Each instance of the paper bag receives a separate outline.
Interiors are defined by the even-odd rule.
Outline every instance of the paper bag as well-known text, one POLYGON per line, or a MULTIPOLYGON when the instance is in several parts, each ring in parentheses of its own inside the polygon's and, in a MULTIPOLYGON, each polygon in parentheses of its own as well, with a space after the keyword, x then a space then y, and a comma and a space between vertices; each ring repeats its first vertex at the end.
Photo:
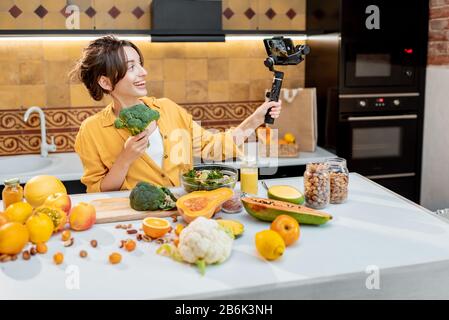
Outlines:
POLYGON ((317 113, 316 92, 316 88, 302 88, 290 89, 282 88, 279 99, 282 100, 282 109, 279 118, 275 119, 274 124, 270 125, 271 129, 278 129, 278 138, 282 139, 286 133, 292 133, 296 139, 296 143, 299 147, 299 151, 308 152, 314 152, 316 149, 318 135, 317 128, 317 113))

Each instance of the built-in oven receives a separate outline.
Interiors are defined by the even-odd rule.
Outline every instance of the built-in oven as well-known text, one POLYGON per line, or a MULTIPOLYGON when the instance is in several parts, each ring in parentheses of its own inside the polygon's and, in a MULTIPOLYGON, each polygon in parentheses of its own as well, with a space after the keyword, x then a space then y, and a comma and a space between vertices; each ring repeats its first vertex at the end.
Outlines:
POLYGON ((385 93, 380 95, 374 94, 339 94, 339 110, 336 129, 336 153, 347 160, 350 171, 357 172, 415 201, 417 196, 416 184, 419 174, 418 156, 419 122, 418 114, 420 97, 418 93, 403 93, 389 94, 385 93))
POLYGON ((416 163, 417 119, 417 114, 395 114, 391 115, 343 115, 339 124, 339 136, 337 142, 337 154, 347 159, 349 168, 358 172, 364 175, 373 175, 398 174, 409 175, 415 172, 416 163))

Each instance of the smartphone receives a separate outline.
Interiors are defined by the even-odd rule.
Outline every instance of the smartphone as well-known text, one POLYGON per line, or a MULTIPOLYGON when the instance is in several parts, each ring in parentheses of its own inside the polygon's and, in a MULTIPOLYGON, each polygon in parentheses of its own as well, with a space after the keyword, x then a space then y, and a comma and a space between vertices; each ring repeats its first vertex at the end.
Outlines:
POLYGON ((289 38, 277 37, 268 39, 264 39, 264 43, 266 51, 269 56, 276 57, 278 63, 282 64, 283 60, 287 60, 288 56, 295 53, 295 47, 291 39, 289 38))

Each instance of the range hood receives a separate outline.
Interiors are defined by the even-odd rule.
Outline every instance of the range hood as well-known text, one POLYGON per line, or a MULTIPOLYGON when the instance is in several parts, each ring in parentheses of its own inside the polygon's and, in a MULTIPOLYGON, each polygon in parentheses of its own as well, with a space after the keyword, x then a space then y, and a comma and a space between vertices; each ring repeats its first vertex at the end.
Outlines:
POLYGON ((222 28, 222 0, 153 0, 151 5, 152 23, 151 36, 152 34, 152 42, 204 41, 225 41, 225 37, 222 28))

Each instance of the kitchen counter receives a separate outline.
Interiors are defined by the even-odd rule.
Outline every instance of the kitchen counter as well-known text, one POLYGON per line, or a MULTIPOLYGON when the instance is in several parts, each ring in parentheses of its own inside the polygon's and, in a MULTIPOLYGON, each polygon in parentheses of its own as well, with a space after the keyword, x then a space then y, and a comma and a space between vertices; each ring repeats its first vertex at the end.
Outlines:
MULTIPOLYGON (((226 218, 240 220, 245 226, 245 233, 234 242, 234 247, 231 257, 221 265, 208 266, 206 274, 202 277, 195 267, 176 262, 166 257, 155 254, 157 244, 138 242, 137 249, 130 254, 118 248, 119 241, 131 237, 123 230, 115 228, 115 224, 96 225, 88 231, 73 234, 75 242, 72 247, 64 248, 59 236, 52 237, 48 244, 49 250, 48 254, 33 256, 30 261, 19 260, 0 265, 0 299, 147 299, 170 298, 205 299, 209 298, 258 299, 377 298, 449 298, 449 225, 444 219, 355 173, 350 173, 349 200, 344 204, 328 206, 325 210, 335 217, 327 224, 319 227, 302 225, 300 240, 288 249, 278 261, 269 262, 262 260, 257 254, 254 243, 254 236, 256 232, 269 228, 269 224, 256 220, 243 211, 239 214, 218 214, 226 218), (121 264, 111 266, 108 262, 108 255, 114 251, 121 252, 123 257, 121 264), (52 255, 58 251, 64 252, 64 264, 57 266, 52 263, 52 255), (89 255, 85 260, 79 257, 79 250, 87 250, 89 255), (89 243, 94 238, 99 244, 96 249, 91 248, 89 243)), ((100 198, 126 196, 128 192, 72 195, 72 203, 100 198)), ((268 185, 287 184, 302 189, 303 180, 299 177, 269 180, 268 185)), ((260 186, 260 196, 266 196, 265 190, 260 186)), ((134 227, 139 228, 141 223, 135 220, 134 227)))
MULTIPOLYGON (((5 179, 19 177, 21 182, 25 183, 34 176, 43 174, 48 175, 52 175, 63 181, 73 181, 80 180, 83 173, 82 163, 77 154, 73 153, 50 153, 48 156, 49 164, 41 169, 23 171, 21 165, 22 163, 27 164, 43 159, 38 155, 29 155, 7 156, 0 157, 0 167, 2 167, 2 161, 9 164, 6 166, 10 169, 0 174, 1 178, 1 185, 5 179)), ((282 158, 278 159, 272 158, 260 158, 259 167, 265 167, 305 165, 309 162, 317 162, 324 161, 328 158, 335 156, 335 155, 317 146, 316 152, 301 152, 298 157, 292 158, 282 158)), ((239 160, 232 162, 224 162, 239 169, 241 163, 239 160)))

